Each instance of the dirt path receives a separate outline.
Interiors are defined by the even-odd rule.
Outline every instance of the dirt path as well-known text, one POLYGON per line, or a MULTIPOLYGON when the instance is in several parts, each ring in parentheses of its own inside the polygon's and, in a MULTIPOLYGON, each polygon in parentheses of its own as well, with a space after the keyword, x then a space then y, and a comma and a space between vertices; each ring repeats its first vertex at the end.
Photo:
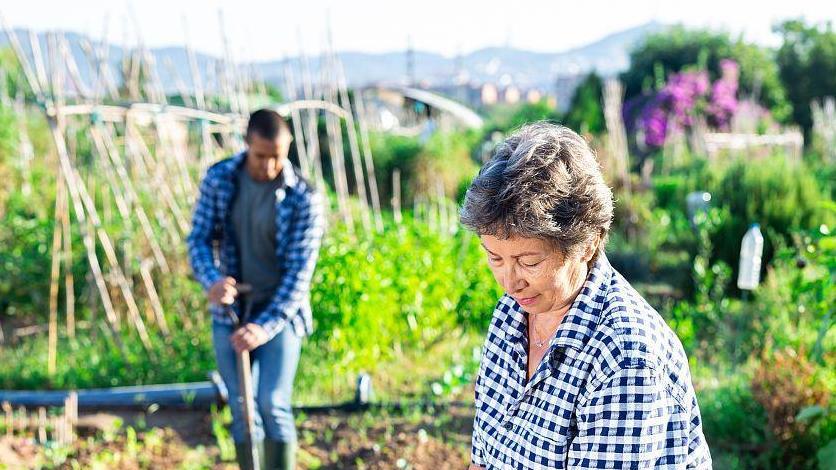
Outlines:
MULTIPOLYGON (((77 444, 66 453, 35 444, 29 437, 0 437, 0 469, 34 468, 118 468, 126 470, 184 468, 234 469, 229 438, 222 436, 220 442, 213 433, 213 419, 210 413, 191 411, 157 411, 153 413, 121 412, 102 412, 82 414, 79 419, 77 444)), ((299 469, 414 469, 441 470, 466 468, 472 416, 466 406, 402 412, 371 411, 360 413, 332 412, 298 417, 299 469)))

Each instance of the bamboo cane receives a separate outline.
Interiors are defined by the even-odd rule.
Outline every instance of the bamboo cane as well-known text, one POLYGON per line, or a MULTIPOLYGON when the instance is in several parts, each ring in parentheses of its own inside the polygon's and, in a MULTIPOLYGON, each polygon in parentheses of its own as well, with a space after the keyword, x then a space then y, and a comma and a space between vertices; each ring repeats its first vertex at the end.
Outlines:
POLYGON ((357 137, 357 128, 354 121, 353 114, 341 66, 337 60, 333 59, 334 78, 336 87, 335 94, 335 102, 346 110, 345 122, 349 143, 349 147, 356 188, 360 202, 361 220, 366 231, 369 235, 372 230, 372 223, 366 187, 365 175, 364 175, 360 160, 360 152, 357 137))
POLYGON ((87 224, 88 220, 86 216, 78 187, 78 176, 71 167, 64 138, 55 117, 49 117, 48 121, 53 139, 57 150, 62 174, 70 191, 76 218, 82 228, 82 237, 92 275, 105 311, 109 326, 113 329, 114 333, 118 332, 118 318, 112 304, 96 253, 95 244, 87 224))
POLYGON ((28 133, 27 124, 27 115, 24 100, 23 90, 18 90, 18 95, 15 101, 14 108, 17 115, 17 121, 19 145, 18 146, 20 154, 21 164, 21 170, 23 179, 22 188, 22 193, 27 196, 31 194, 32 185, 31 165, 34 158, 34 149, 28 133))
MULTIPOLYGON (((164 177, 165 169, 162 165, 158 165, 151 155, 150 150, 139 132, 131 125, 132 144, 135 145, 131 148, 135 151, 134 160, 141 163, 147 170, 147 174, 153 174, 153 186, 154 192, 162 196, 163 200, 174 219, 174 224, 167 224, 173 227, 179 229, 179 232, 170 230, 169 233, 173 242, 180 243, 182 239, 180 234, 187 234, 190 228, 186 219, 167 181, 164 177), (155 171, 150 171, 152 167, 155 171)), ((169 220, 167 213, 162 220, 169 220)), ((163 211, 157 211, 158 216, 163 211)))
POLYGON ((48 376, 52 376, 55 372, 57 357, 57 319, 60 267, 62 257, 61 248, 62 231, 61 222, 62 216, 66 202, 66 191, 63 179, 59 169, 55 207, 54 227, 51 251, 51 266, 49 300, 48 358, 47 363, 48 376))
MULTIPOLYGON (((75 300, 73 267, 72 246, 72 236, 70 223, 69 206, 65 192, 65 201, 60 217, 60 222, 63 234, 62 238, 63 242, 63 248, 62 252, 65 269, 65 299, 66 321, 67 334, 69 338, 75 338, 75 300)), ((66 185, 63 178, 59 176, 62 186, 66 185)))
POLYGON ((65 35, 61 34, 58 38, 60 51, 67 69, 68 75, 76 91, 80 97, 85 99, 89 98, 91 94, 88 88, 81 78, 80 70, 79 70, 77 62, 69 49, 65 35))
POLYGON ((151 260, 145 259, 140 265, 140 272, 157 324, 164 335, 169 336, 169 331, 168 326, 163 312, 163 308, 153 281, 150 270, 151 260))
POLYGON ((124 196, 129 204, 133 207, 133 211, 140 223, 141 228, 145 238, 148 242, 157 265, 166 273, 170 273, 170 268, 154 233, 149 219, 146 212, 142 206, 137 193, 129 176, 124 161, 115 145, 111 132, 98 122, 90 131, 99 152, 110 163, 122 184, 124 196))
POLYGON ((188 23, 184 14, 182 21, 184 34, 185 46, 193 88, 195 95, 195 100, 197 108, 204 110, 206 109, 206 105, 203 87, 203 81, 200 73, 198 67, 194 52, 191 47, 188 30, 188 23))
POLYGON ((4 16, 0 12, 0 25, 7 36, 12 49, 20 64, 27 82, 39 101, 43 101, 43 90, 33 67, 28 60, 28 56, 24 53, 17 35, 8 25, 4 16))
POLYGON ((373 212, 374 212, 376 227, 379 232, 383 230, 383 222, 376 175, 369 137, 369 134, 365 119, 366 115, 364 102, 361 91, 355 90, 355 107, 357 112, 364 157, 370 192, 373 212))
MULTIPOLYGON (((300 121, 301 117, 298 110, 291 110, 291 121, 293 128, 295 146, 299 157, 300 166, 303 174, 307 179, 312 177, 309 158, 305 144, 305 140, 300 121)), ((296 97, 295 88, 295 84, 292 79, 291 72, 289 65, 285 63, 285 83, 286 95, 290 101, 294 101, 296 97)))
POLYGON ((36 76, 42 90, 46 90, 48 86, 48 81, 45 64, 41 52, 40 43, 39 38, 36 37, 34 30, 30 29, 28 34, 30 49, 33 56, 33 60, 35 67, 36 76))
MULTIPOLYGON (((326 122, 329 146, 329 151, 338 199, 338 204, 345 223, 348 227, 350 232, 354 233, 354 224, 353 215, 348 204, 348 187, 344 165, 345 157, 343 151, 343 145, 341 125, 340 121, 331 113, 326 113, 326 122)), ((336 104, 334 88, 328 71, 329 67, 323 67, 323 82, 328 84, 324 88, 324 101, 336 104)), ((324 57, 322 61, 327 61, 324 57)))
POLYGON ((81 197, 81 201, 85 206, 95 227, 98 238, 108 261, 111 267, 111 271, 117 285, 128 308, 128 315, 135 327, 146 350, 150 352, 151 348, 150 341, 146 329, 139 313, 139 310, 132 292, 127 280, 121 268, 114 248, 110 238, 102 226, 97 214, 95 206, 84 185, 79 185, 78 190, 81 197))
MULTIPOLYGON (((324 176, 319 145, 319 137, 317 127, 318 112, 309 109, 305 114, 306 128, 306 139, 308 144, 307 153, 312 163, 312 168, 315 182, 320 191, 324 191, 325 185, 324 176)), ((303 92, 305 100, 312 100, 314 96, 312 81, 309 64, 306 55, 300 49, 300 58, 302 65, 302 72, 303 92)))

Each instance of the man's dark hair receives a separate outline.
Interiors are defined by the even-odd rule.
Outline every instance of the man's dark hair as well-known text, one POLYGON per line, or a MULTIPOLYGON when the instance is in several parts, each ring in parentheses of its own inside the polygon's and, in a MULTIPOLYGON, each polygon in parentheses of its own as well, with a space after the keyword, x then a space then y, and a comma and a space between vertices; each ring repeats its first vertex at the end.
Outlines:
POLYGON ((276 112, 270 109, 260 109, 251 113, 248 123, 246 133, 246 137, 256 134, 263 138, 272 140, 278 137, 282 131, 290 133, 290 129, 288 123, 276 112))

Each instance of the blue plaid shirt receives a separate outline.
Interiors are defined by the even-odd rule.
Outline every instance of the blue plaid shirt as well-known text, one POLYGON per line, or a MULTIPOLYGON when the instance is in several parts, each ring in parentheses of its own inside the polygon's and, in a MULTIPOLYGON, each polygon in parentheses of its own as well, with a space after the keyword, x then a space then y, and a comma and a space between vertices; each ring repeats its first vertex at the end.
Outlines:
POLYGON ((504 295, 497 304, 489 330, 475 387, 476 411, 472 441, 472 463, 492 469, 571 469, 711 468, 711 458, 702 429, 700 413, 691 380, 687 359, 679 340, 659 315, 601 255, 595 264, 581 291, 550 342, 548 351, 531 379, 527 381, 527 315, 510 296, 504 295))
MULTIPOLYGON (((248 321, 261 325, 267 331, 271 338, 289 324, 299 336, 309 335, 313 329, 310 301, 310 283, 316 263, 325 225, 323 198, 307 181, 298 177, 292 165, 287 162, 280 174, 284 184, 276 192, 276 268, 283 273, 282 280, 267 306, 248 321)), ((195 277, 206 290, 217 281, 227 275, 240 280, 239 253, 231 218, 232 206, 237 190, 237 173, 242 170, 246 151, 214 164, 209 168, 200 186, 200 191, 193 215, 192 231, 188 237, 188 255, 195 277)), ((215 322, 231 325, 232 320, 226 315, 223 307, 210 305, 215 322)), ((241 312, 237 304, 233 306, 240 317, 241 312)))

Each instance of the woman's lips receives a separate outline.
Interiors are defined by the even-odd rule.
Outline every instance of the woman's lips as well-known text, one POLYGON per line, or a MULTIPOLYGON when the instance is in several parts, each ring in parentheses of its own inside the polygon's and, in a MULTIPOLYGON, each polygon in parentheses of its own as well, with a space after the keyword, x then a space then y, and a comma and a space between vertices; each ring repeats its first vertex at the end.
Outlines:
POLYGON ((539 294, 532 297, 520 298, 516 299, 517 303, 521 305, 522 306, 526 306, 531 305, 535 303, 539 296, 539 294))

